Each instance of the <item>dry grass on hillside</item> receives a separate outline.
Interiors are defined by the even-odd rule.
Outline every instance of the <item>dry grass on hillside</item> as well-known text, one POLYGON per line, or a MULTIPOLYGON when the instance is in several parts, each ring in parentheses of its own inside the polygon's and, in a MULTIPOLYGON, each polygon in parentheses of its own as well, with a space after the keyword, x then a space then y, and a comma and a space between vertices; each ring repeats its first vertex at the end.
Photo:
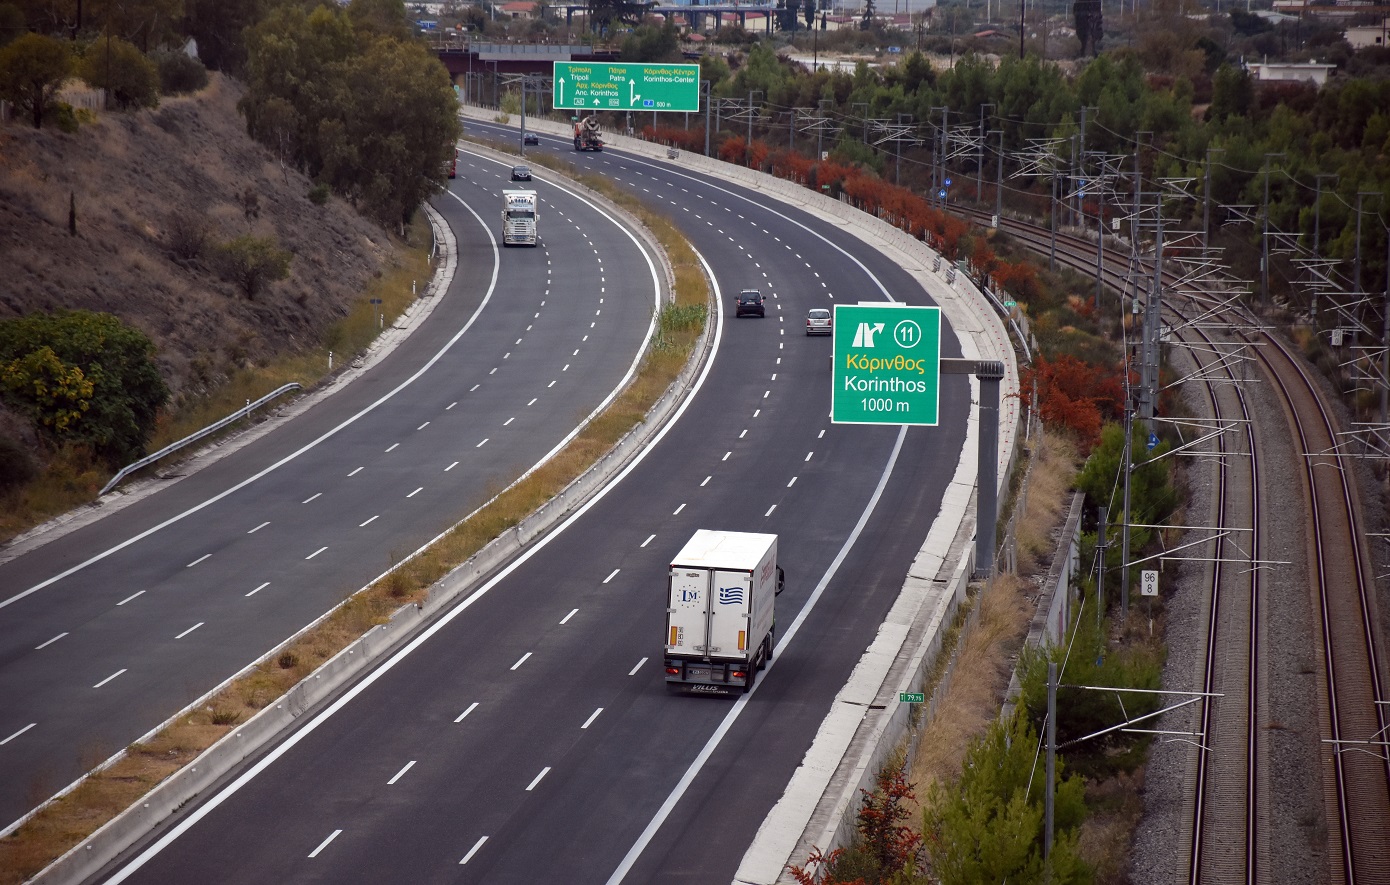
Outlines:
MULTIPOLYGON (((1001 575, 977 603, 981 608, 979 623, 963 645, 945 700, 931 724, 920 732, 916 754, 909 778, 919 799, 924 798, 933 784, 951 782, 959 777, 966 750, 997 716, 1019 651, 1036 607, 1030 596, 1036 592, 1035 578, 1046 573, 1058 529, 1070 502, 1071 487, 1080 461, 1072 443, 1045 430, 1038 445, 1033 450, 1026 510, 1018 528, 1019 573, 1001 575)), ((920 827, 920 815, 913 822, 920 827)))
POLYGON ((336 198, 319 207, 308 200, 309 180, 283 167, 248 136, 236 107, 241 87, 215 74, 209 87, 195 96, 164 98, 157 110, 103 114, 70 135, 50 126, 38 131, 17 119, 0 127, 0 266, 7 268, 0 292, 0 318, 63 308, 108 311, 143 330, 158 346, 161 372, 176 394, 199 393, 227 378, 235 369, 317 345, 333 322, 346 315, 369 281, 395 259, 392 237, 336 198), (170 251, 171 234, 191 220, 206 221, 213 239, 221 241, 246 233, 274 237, 295 255, 289 278, 250 299, 212 272, 206 259, 181 263, 170 251), (68 232, 70 199, 76 204, 77 235, 68 232), (243 197, 250 190, 257 209, 248 215, 243 197))

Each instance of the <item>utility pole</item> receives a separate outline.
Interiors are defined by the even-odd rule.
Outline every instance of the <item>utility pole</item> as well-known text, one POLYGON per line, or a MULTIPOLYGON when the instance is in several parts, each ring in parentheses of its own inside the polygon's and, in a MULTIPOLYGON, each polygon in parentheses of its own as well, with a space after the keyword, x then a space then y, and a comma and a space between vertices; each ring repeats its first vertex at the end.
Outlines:
POLYGON ((761 95, 765 94, 760 90, 750 90, 748 96, 748 105, 747 138, 745 148, 745 167, 751 166, 752 152, 752 133, 753 111, 753 98, 754 94, 761 95))
POLYGON ((997 156, 996 195, 996 202, 994 216, 994 227, 998 228, 1002 221, 1002 173, 1004 153, 1004 132, 1002 127, 999 131, 999 146, 997 156))
MULTIPOLYGON (((1381 196, 1380 192, 1358 192, 1357 199, 1356 237, 1354 259, 1354 292, 1363 293, 1362 278, 1362 262, 1361 258, 1362 236, 1361 220, 1362 216, 1362 201, 1365 196, 1381 196)), ((1387 268, 1387 273, 1390 273, 1390 268, 1387 268)))
POLYGON ((977 154, 977 178, 976 199, 979 203, 983 203, 982 179, 982 170, 985 157, 985 143, 987 136, 987 131, 985 127, 985 108, 990 108, 992 112, 996 106, 992 103, 982 103, 980 108, 979 141, 979 148, 977 154))
POLYGON ((1269 189, 1270 169, 1269 160, 1274 157, 1284 157, 1283 153, 1275 153, 1264 154, 1264 191, 1262 212, 1263 220, 1262 248, 1261 253, 1261 310, 1265 309, 1269 302, 1269 265, 1270 261, 1269 248, 1269 189))
POLYGON ((1106 568, 1106 558, 1108 523, 1108 506, 1099 506, 1099 519, 1097 545, 1100 563, 1097 573, 1097 582, 1096 605, 1097 610, 1096 619, 1098 636, 1103 626, 1104 596, 1104 579, 1106 568))
POLYGON ((1390 391, 1390 227, 1386 227, 1387 248, 1385 301, 1383 305, 1382 354, 1382 378, 1383 382, 1380 392, 1380 412, 1382 424, 1390 423, 1390 391))
POLYGON ((1121 624, 1126 623, 1129 609, 1129 581, 1130 559, 1129 552, 1130 530, 1130 478, 1132 470, 1132 427, 1134 411, 1131 399, 1127 399, 1124 417, 1124 449, 1122 458, 1123 478, 1122 566, 1121 573, 1121 624))
POLYGON ((703 89, 706 107, 705 136, 704 154, 706 157, 710 156, 710 138, 711 134, 710 117, 712 102, 711 88, 712 84, 710 80, 701 80, 700 83, 703 89))
POLYGON ((1048 667, 1046 742, 1046 751, 1044 798, 1045 811, 1044 844, 1044 866, 1049 859, 1054 837, 1055 769, 1056 741, 1056 697, 1058 685, 1057 663, 1049 660, 1048 667))
POLYGON ((1143 322, 1141 385, 1139 401, 1139 411, 1148 431, 1152 434, 1154 417, 1157 410, 1157 400, 1160 349, 1159 342, 1159 329, 1161 321, 1163 250, 1163 227, 1162 204, 1160 198, 1157 214, 1154 273, 1150 297, 1146 299, 1143 322))
POLYGON ((1057 185, 1058 179, 1055 169, 1050 177, 1049 223, 1050 235, 1049 270, 1055 272, 1056 235, 1057 231, 1057 185))
POLYGON ((1148 131, 1140 131, 1135 133, 1135 156, 1134 199, 1131 227, 1131 237, 1134 249, 1138 251, 1139 235, 1142 227, 1140 219, 1140 214, 1142 206, 1142 170, 1141 163, 1143 136, 1153 134, 1148 131))
POLYGON ((1315 189, 1316 193, 1314 209, 1315 213, 1315 226, 1312 250, 1316 256, 1321 256, 1320 217, 1322 178, 1331 178, 1335 181, 1338 176, 1331 173, 1316 173, 1315 178, 1315 189))
POLYGON ((1209 248, 1210 215, 1211 197, 1211 168, 1212 162, 1211 158, 1213 153, 1224 153, 1225 149, 1217 148, 1207 148, 1206 153, 1206 159, 1204 177, 1204 193, 1202 244, 1204 258, 1208 256, 1209 248))
POLYGON ((1096 188, 1098 213, 1097 222, 1097 240, 1094 307, 1098 312, 1100 308, 1102 289, 1102 276, 1104 256, 1103 248, 1104 238, 1104 192, 1098 183, 1096 188))

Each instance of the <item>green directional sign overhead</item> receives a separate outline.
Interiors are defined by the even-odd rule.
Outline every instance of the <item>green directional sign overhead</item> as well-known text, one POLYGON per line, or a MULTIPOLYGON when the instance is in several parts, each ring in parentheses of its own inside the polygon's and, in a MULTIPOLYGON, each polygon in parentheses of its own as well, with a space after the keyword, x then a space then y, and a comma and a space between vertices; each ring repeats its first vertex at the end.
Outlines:
POLYGON ((940 348, 940 308, 907 306, 886 303, 869 305, 835 305, 833 322, 832 423, 938 425, 939 408, 940 348))
POLYGON ((575 62, 557 62, 553 65, 553 108, 560 109, 679 111, 694 112, 699 110, 699 64, 575 62))

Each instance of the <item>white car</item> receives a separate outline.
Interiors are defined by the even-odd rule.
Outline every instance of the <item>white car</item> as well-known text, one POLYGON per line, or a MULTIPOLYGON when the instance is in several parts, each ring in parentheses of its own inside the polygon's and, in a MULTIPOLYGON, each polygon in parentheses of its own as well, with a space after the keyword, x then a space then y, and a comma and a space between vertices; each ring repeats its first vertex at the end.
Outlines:
POLYGON ((808 313, 806 321, 806 335, 833 335, 833 318, 830 310, 825 308, 811 308, 808 313))

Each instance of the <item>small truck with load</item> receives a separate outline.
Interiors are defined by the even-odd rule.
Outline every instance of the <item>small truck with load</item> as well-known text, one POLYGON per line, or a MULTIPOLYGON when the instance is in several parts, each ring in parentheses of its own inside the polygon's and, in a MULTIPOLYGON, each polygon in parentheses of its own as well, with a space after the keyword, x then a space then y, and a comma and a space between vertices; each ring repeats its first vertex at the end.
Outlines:
POLYGON ((783 589, 783 571, 777 564, 777 534, 698 530, 672 560, 668 573, 668 600, 664 662, 665 683, 669 691, 721 694, 750 691, 756 674, 772 657, 775 640, 774 598, 783 589))
POLYGON ((601 139, 599 122, 596 116, 591 115, 576 121, 574 127, 574 146, 576 151, 602 151, 604 144, 601 139))
POLYGON ((503 190, 504 206, 502 212, 502 240, 504 247, 517 244, 537 246, 538 238, 537 213, 538 198, 535 190, 510 190, 503 190))

